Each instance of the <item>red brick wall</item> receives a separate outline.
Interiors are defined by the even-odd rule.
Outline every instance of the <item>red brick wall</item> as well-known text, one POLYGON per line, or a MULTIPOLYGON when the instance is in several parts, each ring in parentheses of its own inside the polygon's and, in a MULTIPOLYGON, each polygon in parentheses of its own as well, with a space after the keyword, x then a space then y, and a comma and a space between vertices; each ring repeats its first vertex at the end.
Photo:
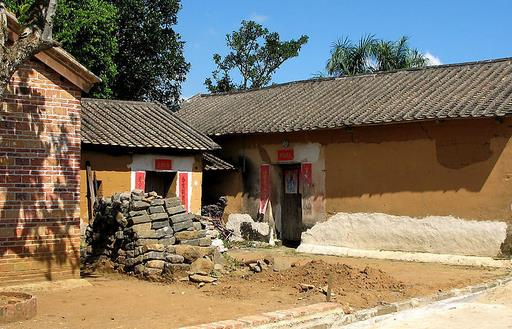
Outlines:
POLYGON ((1 104, 0 113, 0 285, 31 281, 63 279, 79 276, 79 245, 80 241, 79 216, 80 122, 79 104, 81 91, 41 62, 33 62, 19 70, 13 78, 10 87, 10 93, 1 104))

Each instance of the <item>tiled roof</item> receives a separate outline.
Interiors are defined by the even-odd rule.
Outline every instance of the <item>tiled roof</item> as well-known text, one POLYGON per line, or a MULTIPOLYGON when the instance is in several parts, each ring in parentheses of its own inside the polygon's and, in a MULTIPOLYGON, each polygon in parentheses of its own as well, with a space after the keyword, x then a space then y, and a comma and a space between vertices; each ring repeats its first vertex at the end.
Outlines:
POLYGON ((236 170, 236 167, 224 160, 210 153, 203 153, 204 166, 204 170, 207 171, 232 170, 236 170))
POLYGON ((317 79, 287 83, 249 91, 209 95, 197 95, 185 102, 178 114, 185 121, 208 135, 281 132, 336 128, 349 126, 370 125, 412 121, 458 118, 505 116, 512 113, 512 58, 429 67, 421 69, 401 70, 349 77, 317 79))
POLYGON ((82 98, 81 140, 83 144, 103 145, 136 148, 154 148, 180 150, 192 150, 197 151, 212 150, 220 148, 213 140, 193 128, 184 122, 168 109, 156 103, 110 100, 89 99, 82 98))

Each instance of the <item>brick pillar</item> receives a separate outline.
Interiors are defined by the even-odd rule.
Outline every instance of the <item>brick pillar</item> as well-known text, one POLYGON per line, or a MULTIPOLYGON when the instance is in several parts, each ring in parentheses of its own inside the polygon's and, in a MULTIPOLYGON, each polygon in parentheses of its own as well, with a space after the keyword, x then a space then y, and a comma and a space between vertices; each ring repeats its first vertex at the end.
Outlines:
POLYGON ((62 77, 40 62, 32 62, 20 69, 12 79, 10 87, 10 93, 1 104, 0 115, 0 285, 29 281, 52 280, 79 277, 79 245, 80 241, 79 216, 80 120, 80 91, 62 77))

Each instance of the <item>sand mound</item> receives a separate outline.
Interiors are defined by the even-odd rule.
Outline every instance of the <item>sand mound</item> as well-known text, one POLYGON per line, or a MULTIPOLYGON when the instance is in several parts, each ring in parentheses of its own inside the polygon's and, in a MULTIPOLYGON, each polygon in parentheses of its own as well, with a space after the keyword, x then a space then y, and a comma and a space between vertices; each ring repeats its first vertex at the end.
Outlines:
POLYGON ((327 285, 329 275, 332 274, 333 291, 341 294, 345 291, 362 290, 360 289, 377 291, 384 290, 399 291, 403 290, 405 286, 402 282, 398 281, 379 269, 368 267, 362 269, 343 264, 330 264, 320 260, 314 260, 300 266, 295 266, 287 270, 280 272, 267 271, 258 278, 264 278, 271 282, 296 286, 300 289, 302 285, 306 284, 315 286, 317 288, 322 288, 327 285))

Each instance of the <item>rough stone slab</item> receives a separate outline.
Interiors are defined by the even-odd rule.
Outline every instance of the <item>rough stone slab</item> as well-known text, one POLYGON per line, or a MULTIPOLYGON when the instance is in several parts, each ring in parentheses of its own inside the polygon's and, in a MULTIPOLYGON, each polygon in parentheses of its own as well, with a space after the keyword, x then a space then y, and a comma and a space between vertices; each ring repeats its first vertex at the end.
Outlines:
POLYGON ((195 246, 199 246, 199 243, 200 239, 191 239, 189 240, 182 240, 181 239, 180 244, 185 245, 195 246))
POLYGON ((149 277, 157 277, 161 275, 162 273, 162 269, 156 268, 152 268, 146 267, 144 271, 144 276, 149 277))
POLYGON ((159 243, 159 240, 155 238, 153 239, 139 239, 134 243, 138 246, 143 246, 145 245, 159 243))
POLYGON ((129 250, 127 251, 126 252, 126 257, 131 258, 136 257, 135 252, 134 250, 129 250))
POLYGON ((159 269, 163 269, 165 265, 165 261, 161 260, 150 260, 145 263, 145 265, 146 267, 159 269))
POLYGON ((200 282, 207 283, 212 283, 217 281, 217 279, 209 276, 202 275, 196 274, 194 274, 189 277, 190 281, 197 283, 202 283, 200 282))
POLYGON ((145 266, 141 264, 135 266, 134 271, 137 274, 142 274, 144 272, 145 268, 145 266))
POLYGON ((153 213, 155 214, 151 214, 150 217, 152 221, 157 221, 168 220, 169 218, 167 214, 165 213, 153 213))
POLYGON ((165 258, 164 252, 149 251, 143 255, 142 256, 144 261, 151 260, 164 260, 165 258))
POLYGON ((132 217, 140 216, 148 213, 144 210, 139 210, 137 211, 129 211, 129 216, 132 217))
POLYGON ((174 254, 169 254, 167 255, 166 256, 166 260, 171 263, 174 264, 179 264, 184 262, 184 260, 185 260, 183 256, 174 254))
POLYGON ((163 206, 150 206, 148 209, 148 213, 150 214, 161 213, 165 213, 165 210, 163 206))
POLYGON ((206 247, 211 246, 212 242, 211 238, 207 237, 203 237, 205 238, 200 238, 199 241, 199 246, 206 247))
POLYGON ((165 221, 160 221, 152 222, 152 229, 156 230, 161 229, 166 227, 170 227, 170 224, 168 220, 163 220, 165 221))
POLYGON ((177 214, 170 217, 170 221, 174 224, 186 221, 193 220, 195 217, 196 216, 190 213, 184 213, 182 214, 177 214))
POLYGON ((174 224, 173 223, 172 229, 173 227, 174 232, 178 232, 186 230, 191 227, 193 226, 192 221, 190 220, 188 221, 182 222, 174 224))
POLYGON ((168 237, 172 236, 173 231, 172 230, 170 227, 166 227, 159 229, 155 231, 157 238, 161 238, 168 237))
POLYGON ((186 209, 181 205, 178 206, 169 208, 167 208, 167 213, 172 216, 173 215, 184 213, 186 212, 186 209))
POLYGON ((213 254, 214 248, 208 247, 203 247, 184 245, 176 245, 175 248, 175 253, 184 257, 185 261, 190 262, 190 263, 199 258, 202 258, 213 254))
POLYGON ((149 208, 150 207, 150 203, 143 201, 133 201, 131 205, 131 210, 145 210, 149 208))
POLYGON ((166 202, 162 199, 155 199, 151 201, 151 206, 163 206, 165 203, 166 202))
POLYGON ((188 240, 201 238, 206 236, 206 231, 203 230, 199 231, 195 230, 193 231, 185 231, 179 232, 175 234, 175 238, 180 241, 183 240, 188 240))
POLYGON ((165 247, 165 251, 170 254, 174 254, 176 251, 176 249, 174 245, 165 245, 164 243, 165 247))
POLYGON ((177 197, 174 197, 165 199, 164 198, 165 206, 168 210, 169 209, 173 207, 176 207, 182 205, 181 202, 181 200, 177 197))
POLYGON ((169 236, 171 237, 165 237, 158 240, 159 242, 159 243, 163 244, 167 248, 171 247, 172 244, 173 246, 176 242, 176 238, 175 240, 174 236, 169 236))
POLYGON ((150 251, 152 251, 163 252, 165 249, 164 245, 159 243, 156 243, 152 244, 148 244, 141 247, 141 249, 142 253, 146 253, 150 251))
POLYGON ((131 267, 140 263, 144 260, 141 254, 140 256, 132 258, 128 258, 125 260, 125 264, 126 266, 131 267))
POLYGON ((167 263, 165 269, 166 272, 174 273, 175 272, 180 272, 189 271, 190 269, 190 265, 188 264, 178 263, 180 264, 171 264, 167 263))
POLYGON ((151 221, 152 220, 150 216, 144 211, 142 215, 131 217, 129 218, 128 223, 132 225, 136 225, 146 223, 151 221))
POLYGON ((199 222, 193 222, 193 228, 196 230, 202 230, 203 228, 202 224, 199 222))

